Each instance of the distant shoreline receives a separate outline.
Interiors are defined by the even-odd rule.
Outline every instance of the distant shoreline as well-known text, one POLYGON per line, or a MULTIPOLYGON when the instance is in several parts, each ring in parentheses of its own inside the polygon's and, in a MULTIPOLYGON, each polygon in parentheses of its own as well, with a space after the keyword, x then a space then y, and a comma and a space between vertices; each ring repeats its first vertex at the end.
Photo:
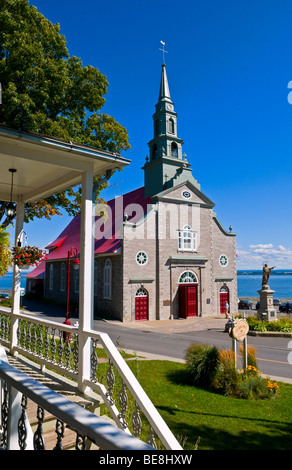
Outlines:
MULTIPOLYGON (((238 283, 238 300, 249 300, 255 305, 259 300, 258 290, 261 288, 262 269, 237 269, 238 283), (248 295, 244 295, 245 291, 248 295)), ((292 301, 292 269, 287 268, 285 269, 274 269, 271 273, 271 287, 275 292, 273 296, 275 299, 279 299, 283 303, 287 301, 292 301)), ((12 294, 12 281, 13 273, 9 271, 2 279, 0 278, 0 292, 7 293, 10 297, 12 294), (1 287, 2 283, 4 287, 1 287)), ((22 277, 21 287, 25 288, 25 279, 22 277)))
POLYGON ((11 295, 12 293, 12 289, 2 288, 0 288, 0 290, 3 294, 4 293, 11 295))
MULTIPOLYGON (((237 270, 237 275, 262 275, 262 270, 244 269, 241 269, 237 270)), ((270 275, 271 277, 277 275, 292 275, 292 269, 286 268, 288 269, 276 269, 272 270, 270 275)))

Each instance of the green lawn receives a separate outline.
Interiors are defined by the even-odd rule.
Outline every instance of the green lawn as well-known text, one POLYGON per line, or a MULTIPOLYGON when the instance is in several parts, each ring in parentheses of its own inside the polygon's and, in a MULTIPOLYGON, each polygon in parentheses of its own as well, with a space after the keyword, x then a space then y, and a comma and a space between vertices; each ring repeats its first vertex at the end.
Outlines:
POLYGON ((279 383, 279 389, 277 398, 257 401, 246 400, 226 397, 187 385, 184 373, 186 367, 182 364, 165 361, 129 361, 128 363, 152 401, 176 437, 180 440, 187 440, 184 446, 186 450, 193 449, 199 437, 198 450, 292 450, 292 385, 279 383))

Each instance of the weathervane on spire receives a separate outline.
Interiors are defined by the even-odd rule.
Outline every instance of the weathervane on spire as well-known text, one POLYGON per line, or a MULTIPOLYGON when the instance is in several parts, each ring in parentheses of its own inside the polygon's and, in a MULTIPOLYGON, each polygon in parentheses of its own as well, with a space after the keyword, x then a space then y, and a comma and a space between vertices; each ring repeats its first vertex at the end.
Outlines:
POLYGON ((165 59, 164 61, 165 57, 165 53, 168 53, 168 51, 165 51, 164 46, 165 46, 165 42, 161 41, 159 42, 161 43, 163 48, 161 49, 162 48, 158 49, 163 52, 163 64, 165 64, 165 59))

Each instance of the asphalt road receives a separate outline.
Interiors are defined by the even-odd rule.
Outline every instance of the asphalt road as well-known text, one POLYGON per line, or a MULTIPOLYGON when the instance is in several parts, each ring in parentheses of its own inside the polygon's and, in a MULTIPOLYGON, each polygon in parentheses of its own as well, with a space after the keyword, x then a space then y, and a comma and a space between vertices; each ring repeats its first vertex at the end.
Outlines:
MULTIPOLYGON (((199 331, 172 333, 172 334, 129 328, 101 321, 94 321, 94 329, 108 333, 113 342, 126 349, 130 349, 137 353, 149 353, 157 356, 165 356, 179 360, 183 360, 185 356, 185 352, 188 346, 194 342, 215 345, 223 349, 230 349, 232 346, 232 341, 228 334, 221 329, 214 329, 199 331)), ((253 337, 248 335, 247 340, 248 345, 255 347, 258 366, 259 370, 264 374, 272 376, 287 378, 292 380, 292 364, 288 362, 288 357, 289 351, 292 351, 292 338, 253 337), (289 349, 289 341, 291 341, 289 349)), ((237 366, 240 366, 240 358, 237 366)))
MULTIPOLYGON (((230 349, 232 346, 232 341, 227 332, 224 332, 222 327, 217 328, 209 328, 199 331, 174 331, 166 333, 159 331, 152 330, 142 325, 134 328, 118 322, 109 322, 102 320, 94 320, 94 329, 101 332, 108 333, 113 342, 120 347, 136 352, 139 355, 145 353, 150 354, 157 358, 161 356, 170 358, 174 360, 184 360, 186 348, 193 342, 200 342, 217 346, 221 348, 230 349)), ((248 345, 255 347, 259 371, 273 377, 287 378, 292 382, 292 357, 292 338, 251 336, 249 334, 247 338, 248 345), (288 359, 289 351, 291 353, 288 359)), ((63 322, 65 317, 64 309, 59 307, 29 304, 30 311, 49 320, 63 322)), ((71 323, 73 324, 78 320, 71 317, 71 323)), ((240 366, 240 358, 237 366, 240 366)))

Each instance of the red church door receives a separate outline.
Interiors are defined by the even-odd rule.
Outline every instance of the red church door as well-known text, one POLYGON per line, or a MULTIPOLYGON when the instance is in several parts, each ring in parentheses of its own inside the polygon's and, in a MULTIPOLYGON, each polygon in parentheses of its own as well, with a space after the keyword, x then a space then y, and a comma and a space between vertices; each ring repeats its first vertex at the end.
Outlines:
POLYGON ((192 316, 198 316, 197 309, 197 284, 181 284, 179 287, 179 295, 180 317, 186 318, 192 316))
POLYGON ((148 320, 148 295, 145 289, 139 289, 136 294, 135 301, 135 320, 138 321, 148 320))
POLYGON ((222 291, 220 293, 220 314, 225 314, 225 309, 226 301, 229 305, 229 292, 227 291, 223 291, 223 288, 222 291))

